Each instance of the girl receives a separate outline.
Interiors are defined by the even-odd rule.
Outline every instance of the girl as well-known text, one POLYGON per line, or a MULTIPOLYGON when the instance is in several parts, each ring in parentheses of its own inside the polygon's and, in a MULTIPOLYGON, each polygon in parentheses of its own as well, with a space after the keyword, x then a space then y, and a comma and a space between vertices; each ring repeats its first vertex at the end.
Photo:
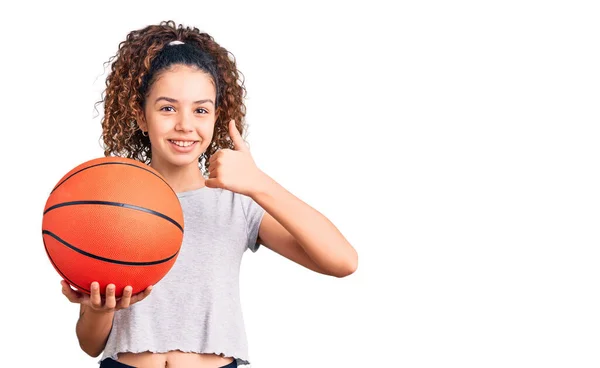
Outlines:
POLYGON ((232 367, 249 363, 246 338, 239 294, 239 273, 242 256, 247 248, 256 253, 260 244, 312 271, 343 278, 357 269, 357 253, 333 224, 324 216, 290 193, 257 167, 242 136, 245 130, 244 86, 234 60, 210 35, 169 21, 132 31, 120 45, 107 81, 104 99, 103 136, 105 156, 118 155, 136 159, 149 165, 161 173, 177 194, 184 212, 185 232, 178 260, 160 283, 134 295, 130 286, 126 287, 122 298, 115 299, 114 283, 107 286, 105 297, 101 297, 97 281, 91 284, 91 295, 78 292, 62 281, 63 294, 72 302, 81 304, 76 332, 81 348, 95 358, 103 352, 100 367, 193 367, 197 368, 232 367))

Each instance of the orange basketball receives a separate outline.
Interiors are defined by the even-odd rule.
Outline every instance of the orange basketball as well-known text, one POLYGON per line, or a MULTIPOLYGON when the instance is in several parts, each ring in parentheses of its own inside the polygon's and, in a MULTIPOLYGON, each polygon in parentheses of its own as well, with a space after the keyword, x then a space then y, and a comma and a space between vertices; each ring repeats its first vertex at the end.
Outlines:
POLYGON ((91 282, 96 281, 100 283, 100 291, 104 295, 107 285, 113 283, 116 287, 116 296, 121 296, 125 286, 132 285, 134 294, 145 290, 147 286, 156 284, 166 275, 176 260, 182 243, 184 223, 182 209, 178 198, 170 186, 158 172, 149 166, 136 160, 117 157, 103 157, 88 161, 76 167, 63 176, 51 192, 44 208, 42 227, 43 242, 50 261, 56 270, 66 281, 79 290, 88 294, 91 282))

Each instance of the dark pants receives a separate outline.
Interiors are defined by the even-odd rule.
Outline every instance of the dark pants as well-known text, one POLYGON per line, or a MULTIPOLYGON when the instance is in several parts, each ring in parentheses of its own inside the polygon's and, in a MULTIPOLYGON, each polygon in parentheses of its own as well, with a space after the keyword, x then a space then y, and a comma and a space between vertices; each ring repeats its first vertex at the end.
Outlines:
MULTIPOLYGON (((100 367, 101 368, 135 368, 135 367, 128 365, 122 363, 117 361, 110 358, 106 358, 101 362, 100 367)), ((235 368, 237 367, 237 363, 235 359, 232 362, 224 366, 220 367, 221 368, 235 368)))

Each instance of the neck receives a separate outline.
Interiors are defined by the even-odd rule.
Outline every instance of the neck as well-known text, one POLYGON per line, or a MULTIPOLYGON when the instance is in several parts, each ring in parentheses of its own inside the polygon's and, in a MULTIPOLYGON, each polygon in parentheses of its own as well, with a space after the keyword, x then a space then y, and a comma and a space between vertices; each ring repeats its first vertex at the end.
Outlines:
POLYGON ((160 173, 176 193, 188 191, 201 188, 205 186, 205 180, 197 163, 194 162, 186 166, 176 166, 161 162, 153 159, 150 164, 151 167, 160 173))

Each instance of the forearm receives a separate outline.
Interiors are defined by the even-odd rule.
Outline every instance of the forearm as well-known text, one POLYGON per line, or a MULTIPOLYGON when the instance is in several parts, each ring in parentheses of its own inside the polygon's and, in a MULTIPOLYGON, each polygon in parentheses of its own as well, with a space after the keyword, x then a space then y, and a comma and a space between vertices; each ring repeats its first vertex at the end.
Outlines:
POLYGON ((76 332, 81 349, 89 355, 95 357, 96 357, 103 351, 110 332, 111 330, 114 316, 114 312, 98 312, 84 306, 82 310, 76 326, 76 332))
POLYGON ((282 225, 296 240, 312 260, 321 268, 331 274, 344 275, 352 273, 357 268, 358 257, 355 250, 331 221, 322 214, 292 194, 263 172, 263 177, 256 189, 252 194, 252 198, 282 225))

